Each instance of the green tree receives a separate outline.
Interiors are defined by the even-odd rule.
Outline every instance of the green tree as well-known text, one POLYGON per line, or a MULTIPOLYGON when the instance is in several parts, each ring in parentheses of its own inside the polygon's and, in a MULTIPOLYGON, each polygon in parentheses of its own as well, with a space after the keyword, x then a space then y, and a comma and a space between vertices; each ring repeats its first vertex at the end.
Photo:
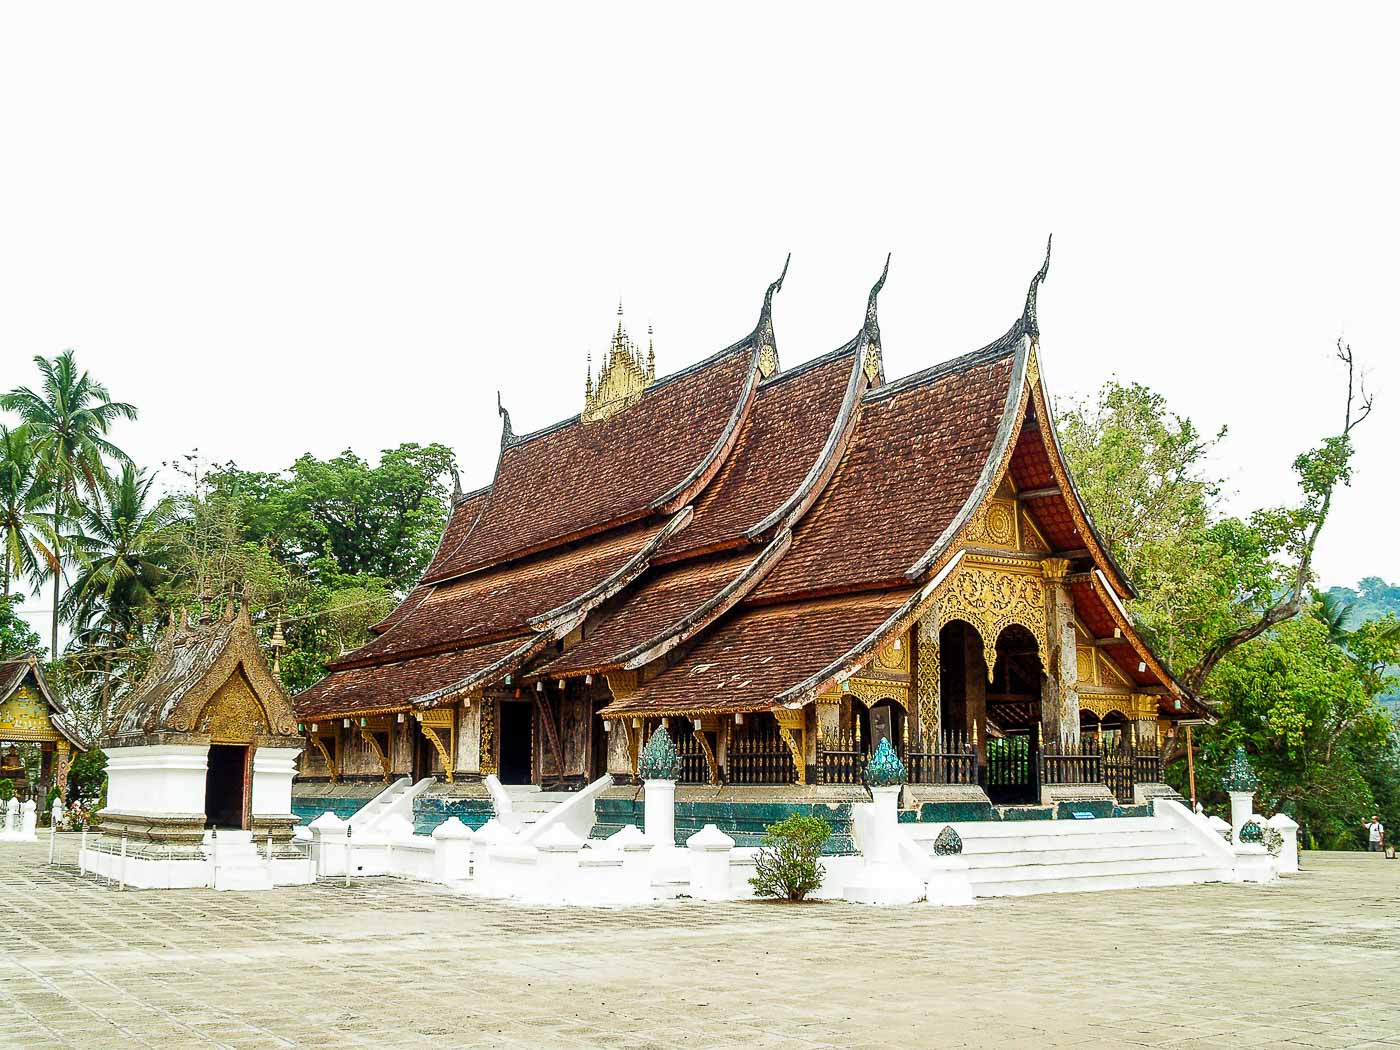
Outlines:
POLYGON ((39 475, 35 444, 28 429, 23 425, 12 428, 0 424, 0 544, 3 548, 3 596, 7 599, 11 596, 13 579, 26 575, 35 577, 41 570, 44 551, 41 538, 47 533, 47 522, 41 510, 48 502, 49 494, 39 475))
POLYGON ((43 654, 44 650, 41 639, 14 610, 16 600, 12 595, 0 599, 0 660, 17 658, 30 653, 43 654))
MULTIPOLYGON (((38 464, 37 473, 49 488, 53 537, 57 539, 78 511, 80 491, 96 498, 102 478, 107 477, 106 459, 128 463, 129 457, 106 437, 112 425, 119 419, 135 420, 138 411, 130 404, 112 401, 108 389, 76 366, 73 350, 67 350, 51 360, 40 355, 33 358, 43 380, 40 392, 22 385, 0 397, 0 408, 17 413, 32 436, 38 464)), ((57 655, 59 614, 63 573, 63 547, 55 541, 44 571, 54 586, 50 650, 57 655)))
POLYGON ((227 463, 208 478, 212 494, 237 501, 244 513, 243 530, 247 539, 264 542, 281 561, 303 563, 314 574, 379 578, 402 593, 412 586, 427 565, 446 522, 450 504, 451 450, 439 444, 406 443, 382 453, 378 464, 373 466, 349 450, 328 461, 304 454, 285 474, 247 472, 227 463))
POLYGON ((135 633, 141 615, 153 609, 169 556, 169 532, 173 518, 173 502, 167 498, 151 500, 152 479, 127 462, 116 479, 101 479, 98 498, 84 507, 77 522, 79 529, 70 544, 79 557, 80 571, 62 599, 62 612, 75 624, 86 626, 101 621, 118 645, 124 645, 135 633))

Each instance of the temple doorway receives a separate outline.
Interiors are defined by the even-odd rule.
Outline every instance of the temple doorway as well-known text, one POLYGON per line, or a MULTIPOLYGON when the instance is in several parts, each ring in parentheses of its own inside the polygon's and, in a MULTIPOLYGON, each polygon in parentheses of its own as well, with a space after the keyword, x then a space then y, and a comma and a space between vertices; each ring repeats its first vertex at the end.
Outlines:
POLYGON ((207 765, 205 803, 205 828, 244 828, 246 807, 245 788, 250 747, 243 745, 210 745, 207 765))
POLYGON ((503 784, 528 784, 533 782, 532 753, 532 740, 534 704, 525 702, 501 702, 500 707, 500 749, 499 778, 503 784))

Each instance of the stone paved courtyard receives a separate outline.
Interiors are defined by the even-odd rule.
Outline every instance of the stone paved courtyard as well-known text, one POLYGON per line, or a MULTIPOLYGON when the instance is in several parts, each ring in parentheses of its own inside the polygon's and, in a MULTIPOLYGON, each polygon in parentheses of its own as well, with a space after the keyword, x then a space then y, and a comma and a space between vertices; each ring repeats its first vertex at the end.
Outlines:
POLYGON ((1400 863, 1361 854, 1305 855, 1308 871, 1275 887, 1211 886, 985 901, 970 909, 865 909, 833 904, 792 907, 767 904, 673 905, 636 910, 531 910, 454 896, 438 888, 382 879, 245 894, 117 891, 76 876, 76 838, 60 837, 57 867, 46 867, 47 845, 0 847, 0 1045, 7 1047, 298 1047, 597 1046, 601 1047, 1156 1046, 1161 1048, 1400 1045, 1400 863))

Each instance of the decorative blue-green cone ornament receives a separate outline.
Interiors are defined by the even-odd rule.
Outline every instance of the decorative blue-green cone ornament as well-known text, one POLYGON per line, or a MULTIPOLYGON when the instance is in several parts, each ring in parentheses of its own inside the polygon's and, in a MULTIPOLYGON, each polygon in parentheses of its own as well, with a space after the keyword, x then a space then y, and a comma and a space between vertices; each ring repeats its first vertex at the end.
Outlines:
POLYGON ((1264 842, 1264 831, 1258 821, 1251 819, 1241 827, 1239 835, 1240 842, 1245 843, 1258 844, 1264 842))
POLYGON ((867 785, 871 787, 888 787, 902 785, 907 781, 907 770, 887 738, 882 738, 867 764, 865 774, 867 785))
POLYGON ((1259 780, 1251 767, 1243 747, 1238 745, 1222 779, 1222 785, 1227 792, 1253 792, 1258 788, 1259 780))
POLYGON ((963 841, 955 829, 950 824, 940 832, 934 842, 934 853, 938 856, 953 856, 960 855, 963 850, 963 841))
POLYGON ((678 780, 680 776, 680 760, 674 743, 663 725, 658 727, 644 748, 640 757, 638 773, 642 780, 678 780))

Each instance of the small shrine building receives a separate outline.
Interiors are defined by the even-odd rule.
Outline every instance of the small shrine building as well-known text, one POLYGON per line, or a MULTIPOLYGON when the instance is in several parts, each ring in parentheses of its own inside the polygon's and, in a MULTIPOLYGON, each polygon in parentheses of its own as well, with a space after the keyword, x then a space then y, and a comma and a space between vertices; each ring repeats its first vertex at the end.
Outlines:
POLYGON ((504 782, 574 789, 605 775, 631 783, 644 741, 664 722, 682 755, 682 793, 770 788, 775 797, 820 799, 859 786, 867 757, 887 737, 908 767, 911 793, 1007 805, 1039 803, 1054 784, 1093 784, 1127 802, 1137 786, 1161 781, 1160 748, 1180 722, 1210 717, 1143 641, 1124 607, 1135 592, 1094 529, 1061 451, 1042 371, 1036 297, 1048 271, 1048 254, 1009 330, 981 348, 892 381, 885 376, 877 306, 885 275, 874 284, 855 334, 831 351, 786 371, 780 365, 771 307, 784 277, 769 286, 754 330, 706 359, 660 378, 620 323, 597 378, 590 369, 581 413, 541 430, 517 435, 504 408, 499 456, 491 485, 457 496, 440 544, 421 580, 364 646, 334 661, 327 677, 295 698, 308 748, 302 774, 309 783, 409 776, 462 784, 494 773, 504 782))
POLYGON ((31 654, 18 659, 0 662, 0 779, 10 780, 15 789, 15 796, 22 799, 35 798, 42 809, 50 787, 57 787, 60 795, 66 799, 69 767, 74 753, 86 751, 88 746, 78 729, 75 717, 64 701, 50 688, 44 677, 38 656, 31 654), (17 744, 37 745, 40 750, 40 769, 37 781, 31 782, 17 744))
POLYGON ((260 842, 270 836, 279 849, 291 840, 291 784, 303 743, 288 696, 267 664, 247 611, 230 606, 224 614, 199 623, 175 622, 164 632, 145 676, 118 703, 100 742, 108 758, 108 802, 98 815, 104 834, 111 838, 127 837, 135 847, 199 854, 207 828, 248 832, 260 842))

